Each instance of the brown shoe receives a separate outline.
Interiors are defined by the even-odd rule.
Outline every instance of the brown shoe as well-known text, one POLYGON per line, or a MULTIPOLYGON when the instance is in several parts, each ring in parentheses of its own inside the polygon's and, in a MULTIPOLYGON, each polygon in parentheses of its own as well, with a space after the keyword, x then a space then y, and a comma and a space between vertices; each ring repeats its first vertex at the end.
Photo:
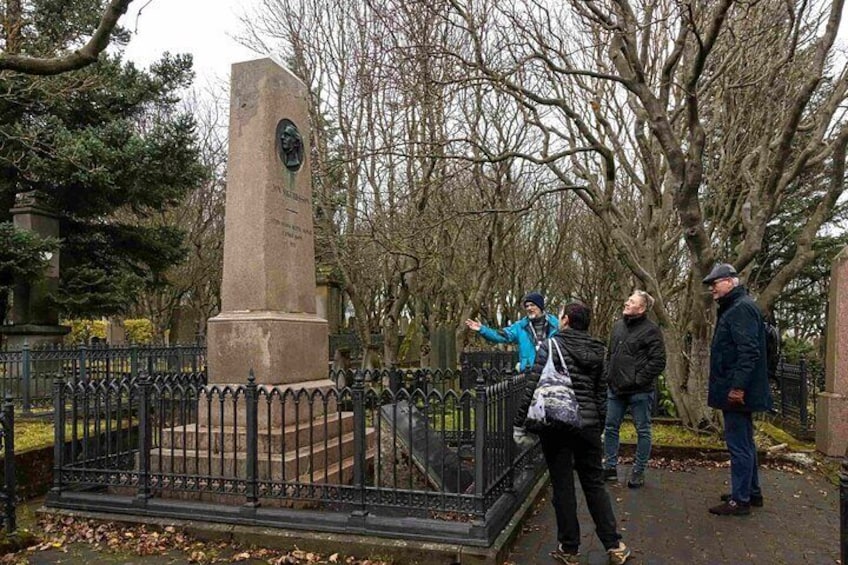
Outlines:
POLYGON ((732 499, 728 501, 716 506, 709 508, 709 512, 713 514, 734 516, 749 515, 751 512, 750 503, 740 503, 732 499))

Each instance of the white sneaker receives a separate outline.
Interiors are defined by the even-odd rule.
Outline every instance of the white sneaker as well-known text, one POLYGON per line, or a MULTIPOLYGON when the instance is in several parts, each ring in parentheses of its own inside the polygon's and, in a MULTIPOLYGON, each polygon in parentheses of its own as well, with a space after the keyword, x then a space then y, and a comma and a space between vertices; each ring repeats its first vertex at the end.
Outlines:
POLYGON ((609 561, 610 565, 623 565, 631 555, 631 551, 621 540, 618 547, 610 549, 607 552, 609 556, 609 561))

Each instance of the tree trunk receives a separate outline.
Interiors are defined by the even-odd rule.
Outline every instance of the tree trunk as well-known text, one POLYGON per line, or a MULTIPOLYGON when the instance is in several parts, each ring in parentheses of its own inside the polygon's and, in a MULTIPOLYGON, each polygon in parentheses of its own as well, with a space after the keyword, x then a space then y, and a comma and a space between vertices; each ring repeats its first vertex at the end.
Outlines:
POLYGON ((668 360, 666 370, 667 377, 666 382, 680 418, 684 425, 700 429, 710 428, 714 424, 712 411, 707 407, 707 397, 709 370, 709 343, 704 337, 696 338, 688 336, 682 336, 677 332, 668 332, 664 335, 668 360))

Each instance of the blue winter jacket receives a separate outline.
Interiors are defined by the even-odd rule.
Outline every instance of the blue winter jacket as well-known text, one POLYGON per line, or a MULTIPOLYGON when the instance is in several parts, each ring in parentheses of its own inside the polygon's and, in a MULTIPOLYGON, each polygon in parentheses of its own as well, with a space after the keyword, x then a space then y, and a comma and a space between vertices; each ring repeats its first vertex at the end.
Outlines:
POLYGON ((718 301, 719 306, 715 331, 711 347, 708 405, 713 408, 738 411, 765 411, 770 409, 772 404, 767 372, 765 327, 760 309, 742 286, 738 286, 718 301), (727 398, 729 393, 732 388, 745 390, 744 405, 737 407, 728 406, 727 398))
MULTIPOLYGON (((483 325, 478 333, 488 341, 496 343, 517 343, 519 356, 519 370, 524 371, 533 367, 536 355, 536 346, 529 318, 525 317, 505 328, 498 330, 483 325)), ((555 334, 559 326, 559 322, 555 315, 546 314, 548 325, 548 338, 555 334)))

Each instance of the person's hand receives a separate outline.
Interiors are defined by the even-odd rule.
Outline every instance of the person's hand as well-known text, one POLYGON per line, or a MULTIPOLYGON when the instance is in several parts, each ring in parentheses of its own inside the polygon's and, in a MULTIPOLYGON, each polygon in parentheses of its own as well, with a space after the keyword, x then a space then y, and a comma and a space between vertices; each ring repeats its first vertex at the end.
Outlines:
POLYGON ((524 428, 517 426, 513 426, 513 439, 520 449, 526 449, 530 447, 535 443, 532 437, 529 436, 524 428))
POLYGON ((482 324, 477 320, 468 319, 465 321, 465 325, 470 329, 476 332, 479 332, 482 326, 482 324))
POLYGON ((742 406, 746 403, 744 401, 744 397, 745 391, 742 389, 731 389, 728 395, 728 403, 732 406, 742 406))

